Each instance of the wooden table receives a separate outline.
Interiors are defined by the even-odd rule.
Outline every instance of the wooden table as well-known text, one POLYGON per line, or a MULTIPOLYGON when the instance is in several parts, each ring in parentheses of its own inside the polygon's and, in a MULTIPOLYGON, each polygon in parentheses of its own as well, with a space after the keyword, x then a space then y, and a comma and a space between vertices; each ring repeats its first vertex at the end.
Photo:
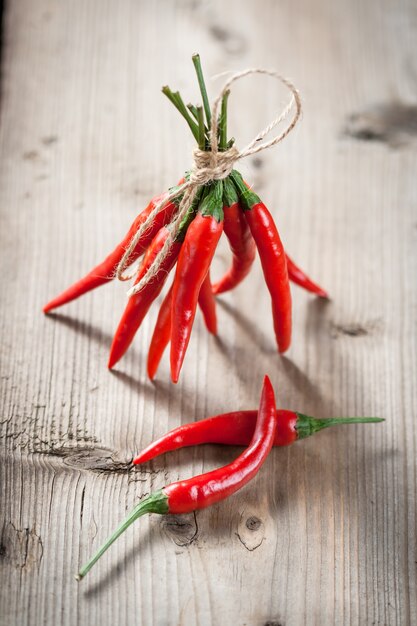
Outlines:
MULTIPOLYGON (((198 1, 23 0, 7 3, 4 19, 1 128, 2 289, 1 496, 1 623, 9 625, 238 625, 403 625, 416 623, 416 275, 417 207, 416 10, 415 2, 368 1, 198 1), (163 83, 180 89, 187 101, 198 97, 190 56, 199 50, 208 76, 253 66, 274 68, 293 79, 303 94, 303 121, 282 145, 242 163, 242 170, 274 212, 289 253, 332 293, 330 303, 321 302, 294 288, 294 341, 285 358, 276 354, 268 296, 258 262, 243 286, 218 300, 219 337, 209 337, 198 317, 179 385, 170 385, 166 355, 154 385, 146 379, 146 354, 158 307, 153 308, 126 357, 111 374, 106 367, 109 344, 125 303, 126 284, 109 284, 45 318, 40 306, 80 276, 111 249, 149 197, 173 184, 189 165, 193 140, 185 124, 160 92, 163 83), (274 450, 259 476, 243 491, 218 506, 185 517, 144 517, 113 546, 84 582, 77 585, 72 575, 141 497, 165 483, 228 463, 239 451, 211 446, 175 452, 133 472, 127 463, 138 450, 172 427, 219 412, 257 406, 263 373, 270 373, 280 406, 318 416, 375 415, 387 418, 385 424, 332 429, 292 447, 274 450)), ((235 86, 230 103, 231 132, 241 147, 286 103, 287 95, 273 80, 256 76, 235 86)), ((227 267, 230 258, 223 242, 214 267, 216 276, 227 267)), ((208 82, 214 97, 225 77, 208 82)))

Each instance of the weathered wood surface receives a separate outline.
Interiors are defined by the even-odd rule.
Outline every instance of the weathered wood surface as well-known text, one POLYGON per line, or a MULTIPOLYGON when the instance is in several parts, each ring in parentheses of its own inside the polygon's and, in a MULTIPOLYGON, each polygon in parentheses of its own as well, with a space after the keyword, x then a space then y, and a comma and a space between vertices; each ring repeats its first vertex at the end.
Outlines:
MULTIPOLYGON (((416 243, 417 238, 416 141, 416 3, 380 1, 358 2, 192 1, 24 0, 6 3, 1 97, 2 333, 0 618, 1 624, 180 625, 416 624, 416 587, 416 243), (187 99, 198 96, 189 55, 199 49, 208 75, 255 65, 276 68, 294 80, 303 94, 304 116, 299 128, 281 146, 243 165, 244 171, 274 211, 289 252, 332 292, 332 301, 325 305, 294 288, 295 325, 293 345, 284 359, 275 352, 268 297, 258 265, 244 285, 219 303, 220 338, 209 338, 198 318, 180 384, 169 385, 166 357, 154 386, 145 379, 145 356, 156 313, 153 309, 126 358, 112 375, 105 367, 111 337, 125 303, 125 285, 111 284, 71 304, 52 317, 43 317, 40 305, 86 271, 109 250, 150 196, 173 183, 190 164, 191 135, 159 90, 164 82, 181 89, 187 99), (142 470, 128 472, 126 464, 136 451, 172 426, 226 410, 257 405, 263 373, 271 374, 280 405, 320 416, 365 414, 387 417, 385 425, 332 430, 288 449, 275 450, 257 479, 242 492, 217 507, 182 518, 144 517, 110 550, 83 584, 76 584, 72 574, 142 495, 172 480, 226 463, 238 452, 213 446, 174 453, 142 470)), ((274 82, 259 78, 237 86, 231 101, 232 132, 243 146, 287 98, 274 82)), ((229 263, 225 245, 216 264, 218 273, 229 263)), ((209 84, 213 95, 219 87, 219 80, 209 84)))

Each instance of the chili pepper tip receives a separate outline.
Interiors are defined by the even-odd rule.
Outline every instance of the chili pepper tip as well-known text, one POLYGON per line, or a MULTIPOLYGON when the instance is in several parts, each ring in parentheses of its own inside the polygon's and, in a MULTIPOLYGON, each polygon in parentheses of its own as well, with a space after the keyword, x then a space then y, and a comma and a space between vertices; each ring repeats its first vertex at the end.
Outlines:
POLYGON ((48 313, 55 308, 56 308, 56 305, 55 305, 53 300, 43 306, 42 309, 43 313, 47 314, 48 313))
POLYGON ((328 300, 330 300, 330 297, 328 293, 324 290, 320 289, 317 293, 318 297, 328 300))
POLYGON ((116 363, 118 361, 114 359, 113 359, 110 357, 107 365, 108 369, 112 369, 116 363))
POLYGON ((120 360, 121 356, 115 350, 111 350, 110 353, 107 365, 108 369, 112 369, 117 363, 120 360))

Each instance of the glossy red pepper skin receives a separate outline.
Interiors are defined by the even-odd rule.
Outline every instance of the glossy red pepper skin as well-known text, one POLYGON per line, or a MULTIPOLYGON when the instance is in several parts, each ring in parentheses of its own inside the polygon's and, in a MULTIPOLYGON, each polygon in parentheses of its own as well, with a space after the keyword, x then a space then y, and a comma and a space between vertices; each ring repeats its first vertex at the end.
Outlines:
POLYGON ((274 327, 277 344, 280 353, 285 352, 289 347, 291 342, 292 320, 292 304, 285 252, 277 229, 271 214, 263 203, 259 202, 253 205, 250 210, 246 210, 244 214, 256 244, 259 254, 266 283, 271 296, 274 327))
MULTIPOLYGON (((185 447, 204 444, 217 444, 239 446, 247 446, 252 438, 257 417, 257 410, 248 410, 223 414, 186 424, 172 430, 153 442, 146 448, 133 460, 133 465, 141 464, 168 452, 185 447)), ((337 425, 380 422, 385 420, 373 417, 337 418, 316 418, 297 412, 277 408, 277 426, 273 445, 280 447, 290 445, 296 441, 308 437, 326 428, 337 425)))
POLYGON ((173 288, 172 303, 171 351, 170 356, 172 382, 177 383, 189 341, 195 315, 198 298, 202 284, 206 277, 218 242, 223 230, 223 222, 211 216, 204 216, 199 212, 188 228, 178 259, 173 288))
POLYGON ((207 330, 212 334, 217 335, 217 326, 216 303, 210 278, 210 269, 207 273, 205 278, 202 283, 198 297, 198 303, 202 312, 207 330))
POLYGON ((259 253, 265 280, 271 296, 271 301, 275 334, 279 352, 283 354, 289 347, 291 342, 292 320, 292 304, 285 251, 276 226, 272 216, 265 205, 253 191, 249 189, 238 172, 234 169, 230 175, 238 193, 240 205, 244 211, 244 215, 256 244, 259 253))
MULTIPOLYGON (((157 319, 149 348, 147 364, 147 370, 149 378, 153 380, 166 347, 170 341, 171 327, 172 287, 171 286, 164 299, 161 305, 157 319)), ((204 281, 199 295, 198 302, 204 317, 205 323, 207 328, 211 333, 216 334, 217 328, 217 321, 215 307, 215 300, 212 291, 209 274, 204 281)))
MULTIPOLYGON (((43 311, 47 313, 110 281, 114 278, 117 267, 123 256, 131 240, 139 228, 146 220, 151 212, 155 207, 168 193, 164 193, 157 196, 152 199, 147 207, 136 217, 129 230, 123 239, 109 255, 86 275, 44 306, 43 311)), ((159 229, 171 221, 178 208, 176 202, 169 202, 156 216, 153 220, 150 228, 146 230, 131 256, 128 263, 131 264, 144 252, 155 236, 159 229)), ((182 179, 178 184, 182 183, 184 179, 182 179)))
POLYGON ((287 254, 286 257, 289 279, 296 284, 300 286, 306 290, 322 298, 329 298, 328 294, 325 290, 315 283, 305 274, 303 270, 297 266, 287 254))
POLYGON ((253 264, 256 254, 256 245, 238 202, 234 202, 231 206, 224 206, 224 231, 228 240, 232 254, 232 265, 224 275, 217 283, 213 285, 213 293, 217 295, 228 291, 236 287, 248 274, 253 264))
POLYGON ((243 453, 231 463, 223 467, 190 479, 176 482, 165 487, 161 490, 168 498, 168 511, 175 514, 186 513, 209 506, 228 497, 240 489, 255 476, 266 459, 273 445, 277 423, 274 391, 267 375, 264 382, 255 430, 249 445, 243 453))
MULTIPOLYGON (((247 446, 251 440, 254 432, 258 410, 247 410, 227 413, 211 417, 195 422, 183 425, 170 431, 144 449, 133 461, 135 465, 144 463, 158 456, 177 449, 202 444, 218 444, 238 446, 247 446)), ((277 426, 274 439, 273 446, 284 446, 292 444, 297 438, 296 423, 298 419, 297 413, 277 408, 277 426)))
MULTIPOLYGON (((175 264, 181 247, 181 242, 176 240, 173 244, 163 262, 157 274, 141 291, 129 298, 128 302, 117 329, 112 344, 108 363, 108 367, 111 368, 119 361, 126 352, 152 303, 159 294, 169 273, 175 264)), ((162 248, 169 234, 168 228, 162 227, 157 234, 148 249, 135 282, 136 285, 149 269, 158 254, 162 248)))
POLYGON ((147 366, 148 377, 153 380, 155 376, 161 359, 170 339, 171 329, 171 319, 172 289, 172 284, 161 305, 156 322, 151 341, 148 353, 147 366))

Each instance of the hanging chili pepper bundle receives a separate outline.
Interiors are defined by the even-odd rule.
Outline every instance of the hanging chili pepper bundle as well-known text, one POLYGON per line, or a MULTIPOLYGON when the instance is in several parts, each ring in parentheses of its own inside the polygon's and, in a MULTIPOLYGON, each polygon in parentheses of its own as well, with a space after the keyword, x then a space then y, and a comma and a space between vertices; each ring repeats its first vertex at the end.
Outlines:
MULTIPOLYGON (((222 414, 180 426, 168 432, 145 448, 132 462, 136 465, 147 462, 165 453, 186 447, 204 444, 219 444, 235 446, 247 446, 253 434, 257 418, 257 410, 244 410, 222 414)), ((311 436, 325 428, 346 424, 368 423, 383 422, 382 418, 371 417, 337 418, 316 418, 297 412, 277 408, 277 426, 273 446, 288 446, 297 441, 311 436)))
POLYGON ((177 514, 187 513, 210 506, 230 496, 247 484, 257 473, 266 459, 272 447, 275 435, 277 423, 277 413, 275 407, 275 396, 269 378, 265 376, 255 427, 248 446, 243 453, 232 462, 225 466, 189 479, 175 482, 150 495, 140 502, 126 519, 80 571, 76 577, 79 581, 85 576, 97 561, 119 536, 137 519, 146 513, 166 514, 170 513, 177 514))
POLYGON ((162 303, 150 346, 148 360, 148 375, 153 378, 166 345, 171 341, 171 379, 177 383, 188 345, 198 302, 210 333, 217 334, 217 324, 214 295, 223 293, 237 286, 249 273, 258 249, 267 287, 270 293, 275 334, 279 352, 285 352, 290 347, 292 322, 290 280, 321 297, 327 297, 327 293, 317 285, 287 256, 272 216, 260 199, 246 184, 234 166, 238 160, 272 146, 282 140, 294 128, 302 110, 298 92, 290 82, 277 74, 266 70, 248 70, 238 73, 228 80, 210 109, 199 57, 194 54, 193 59, 204 106, 185 105, 180 94, 166 86, 161 89, 185 119, 198 144, 194 154, 194 168, 173 188, 152 200, 146 209, 137 217, 125 237, 110 255, 82 279, 44 306, 44 313, 48 312, 111 280, 115 276, 121 280, 134 279, 133 287, 128 292, 129 300, 113 339, 108 364, 111 369, 126 352, 150 307, 161 291, 169 272, 177 265, 172 287, 162 303), (253 140, 244 150, 239 151, 227 137, 227 106, 231 83, 251 73, 262 73, 277 78, 292 92, 292 99, 282 114, 253 140), (223 230, 228 239, 232 253, 232 265, 223 277, 211 288, 210 265, 223 230), (295 113, 288 127, 273 139, 262 141, 268 132, 283 121, 295 104, 295 113), (144 253, 144 258, 137 271, 126 277, 125 272, 144 253))

